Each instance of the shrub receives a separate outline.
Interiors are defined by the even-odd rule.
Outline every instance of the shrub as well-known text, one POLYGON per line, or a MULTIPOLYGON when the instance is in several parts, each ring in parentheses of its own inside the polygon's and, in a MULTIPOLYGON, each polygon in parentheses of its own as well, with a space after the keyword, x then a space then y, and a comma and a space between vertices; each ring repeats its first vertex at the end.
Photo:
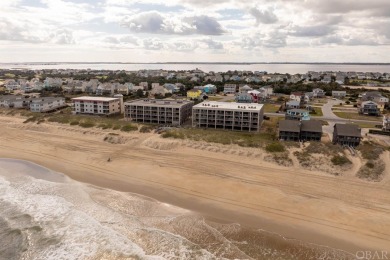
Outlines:
POLYGON ((142 126, 139 131, 142 133, 150 133, 154 128, 155 127, 149 126, 142 126))
POLYGON ((160 135, 164 138, 170 138, 181 139, 185 139, 185 135, 181 132, 177 131, 167 131, 161 134, 163 135, 160 135))
POLYGON ((138 129, 138 127, 130 124, 126 125, 121 128, 121 131, 128 132, 133 131, 137 131, 138 129))
POLYGON ((346 164, 350 164, 352 162, 349 159, 344 156, 336 155, 332 157, 331 161, 334 165, 341 166, 346 164))
POLYGON ((270 153, 279 152, 283 152, 285 151, 285 147, 282 143, 278 142, 275 142, 268 144, 265 148, 267 152, 272 152, 270 153))
POLYGON ((38 119, 36 117, 31 117, 27 119, 22 123, 24 123, 34 122, 38 119))
POLYGON ((70 120, 66 117, 52 117, 47 120, 50 122, 55 122, 65 124, 69 124, 70 120))
POLYGON ((121 126, 119 125, 115 125, 111 128, 114 130, 117 130, 121 129, 121 126))
POLYGON ((79 124, 81 127, 86 128, 90 128, 95 126, 96 125, 92 122, 83 122, 79 124))
POLYGON ((371 169, 373 169, 375 166, 373 162, 371 161, 370 161, 366 163, 366 166, 371 169))
POLYGON ((79 122, 77 121, 72 121, 71 120, 70 125, 79 125, 79 122))

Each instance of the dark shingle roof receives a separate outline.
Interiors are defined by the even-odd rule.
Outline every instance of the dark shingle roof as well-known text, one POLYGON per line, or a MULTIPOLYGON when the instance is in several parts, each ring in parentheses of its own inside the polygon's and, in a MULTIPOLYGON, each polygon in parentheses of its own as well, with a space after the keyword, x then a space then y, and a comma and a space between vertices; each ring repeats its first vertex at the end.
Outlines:
POLYGON ((319 121, 313 120, 310 120, 306 121, 302 121, 301 124, 301 131, 308 132, 315 132, 322 133, 322 123, 319 121))
POLYGON ((337 129, 337 134, 341 136, 362 137, 361 136, 361 130, 357 125, 347 124, 335 124, 334 128, 337 129))
POLYGON ((300 132, 300 123, 299 121, 291 120, 281 120, 279 123, 279 131, 296 132, 300 132))

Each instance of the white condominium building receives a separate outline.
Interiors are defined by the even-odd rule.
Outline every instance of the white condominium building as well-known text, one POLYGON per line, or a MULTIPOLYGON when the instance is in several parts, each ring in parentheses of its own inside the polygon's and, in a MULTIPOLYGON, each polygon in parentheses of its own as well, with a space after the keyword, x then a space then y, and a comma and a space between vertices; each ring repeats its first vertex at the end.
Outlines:
POLYGON ((87 114, 106 115, 119 114, 121 111, 121 102, 120 98, 116 98, 98 97, 83 96, 83 97, 72 98, 73 106, 73 110, 75 114, 87 114))
POLYGON ((241 131, 259 131, 263 120, 264 108, 262 104, 252 103, 239 103, 225 102, 207 101, 194 106, 192 115, 193 127, 223 129, 241 131))
POLYGON ((144 99, 142 100, 137 100, 125 103, 125 118, 132 121, 144 123, 160 124, 173 125, 180 125, 184 123, 188 118, 191 114, 191 110, 193 105, 192 101, 185 100, 151 99, 144 99))

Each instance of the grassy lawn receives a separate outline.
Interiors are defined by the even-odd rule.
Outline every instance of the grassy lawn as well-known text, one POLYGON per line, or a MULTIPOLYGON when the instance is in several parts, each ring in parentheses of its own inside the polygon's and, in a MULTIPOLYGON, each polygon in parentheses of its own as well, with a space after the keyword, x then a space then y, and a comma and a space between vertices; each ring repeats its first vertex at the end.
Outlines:
POLYGON ((354 123, 352 124, 357 125, 361 128, 374 128, 374 129, 377 127, 374 127, 380 123, 376 124, 362 123, 354 123))
POLYGON ((315 107, 313 108, 315 112, 316 113, 310 114, 310 116, 315 117, 323 116, 322 109, 323 108, 315 107))
POLYGON ((336 115, 341 118, 354 120, 360 120, 377 121, 382 121, 382 117, 368 116, 364 116, 357 113, 347 112, 332 112, 336 115))
POLYGON ((267 113, 274 113, 278 111, 280 107, 280 105, 272 104, 264 104, 264 112, 267 113))
POLYGON ((222 99, 222 97, 209 96, 208 99, 210 101, 218 101, 222 99))

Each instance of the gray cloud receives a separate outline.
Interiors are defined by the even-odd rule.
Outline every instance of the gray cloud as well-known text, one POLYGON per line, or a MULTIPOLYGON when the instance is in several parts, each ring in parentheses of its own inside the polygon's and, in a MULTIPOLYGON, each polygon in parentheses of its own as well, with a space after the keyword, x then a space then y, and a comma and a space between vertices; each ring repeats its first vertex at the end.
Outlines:
POLYGON ((316 37, 325 36, 329 34, 334 32, 334 27, 326 25, 316 25, 314 26, 297 26, 292 29, 292 32, 290 32, 291 35, 299 37, 316 37))
POLYGON ((74 38, 73 37, 73 32, 67 29, 59 29, 53 33, 50 34, 51 42, 57 44, 74 44, 75 42, 74 38))
POLYGON ((226 32, 218 22, 214 18, 203 15, 202 16, 184 17, 163 17, 160 13, 156 12, 146 12, 129 17, 125 17, 122 22, 122 26, 127 27, 132 31, 140 33, 163 34, 171 34, 188 35, 192 34, 209 35, 220 35, 226 32))
POLYGON ((260 10, 256 8, 252 7, 249 11, 250 14, 255 17, 256 21, 256 25, 263 24, 272 24, 277 22, 278 21, 278 17, 274 14, 272 10, 260 10))
POLYGON ((183 3, 185 3, 193 5, 199 7, 207 8, 208 7, 230 2, 230 0, 184 0, 183 3))
POLYGON ((170 44, 170 48, 177 51, 183 52, 187 52, 195 50, 195 49, 199 47, 198 42, 194 41, 190 42, 176 42, 172 44, 170 44))
POLYGON ((214 39, 208 38, 209 39, 204 39, 199 41, 205 43, 208 47, 210 49, 216 50, 220 50, 224 48, 223 44, 220 42, 212 40, 214 39))
POLYGON ((159 40, 160 39, 154 38, 143 39, 143 47, 148 50, 160 50, 164 48, 164 44, 159 40))
POLYGON ((388 0, 377 0, 373 1, 361 0, 342 0, 344 1, 336 0, 325 0, 327 1, 319 0, 312 0, 314 1, 309 1, 305 3, 305 7, 309 8, 318 12, 329 13, 347 13, 355 11, 379 10, 385 10, 383 9, 389 10, 390 6, 388 0))
POLYGON ((238 45, 244 49, 250 50, 259 49, 260 47, 271 48, 281 48, 286 46, 287 44, 287 36, 288 36, 286 32, 277 30, 275 30, 266 34, 260 33, 262 32, 255 33, 252 35, 248 35, 244 36, 240 42, 237 42, 238 45))

